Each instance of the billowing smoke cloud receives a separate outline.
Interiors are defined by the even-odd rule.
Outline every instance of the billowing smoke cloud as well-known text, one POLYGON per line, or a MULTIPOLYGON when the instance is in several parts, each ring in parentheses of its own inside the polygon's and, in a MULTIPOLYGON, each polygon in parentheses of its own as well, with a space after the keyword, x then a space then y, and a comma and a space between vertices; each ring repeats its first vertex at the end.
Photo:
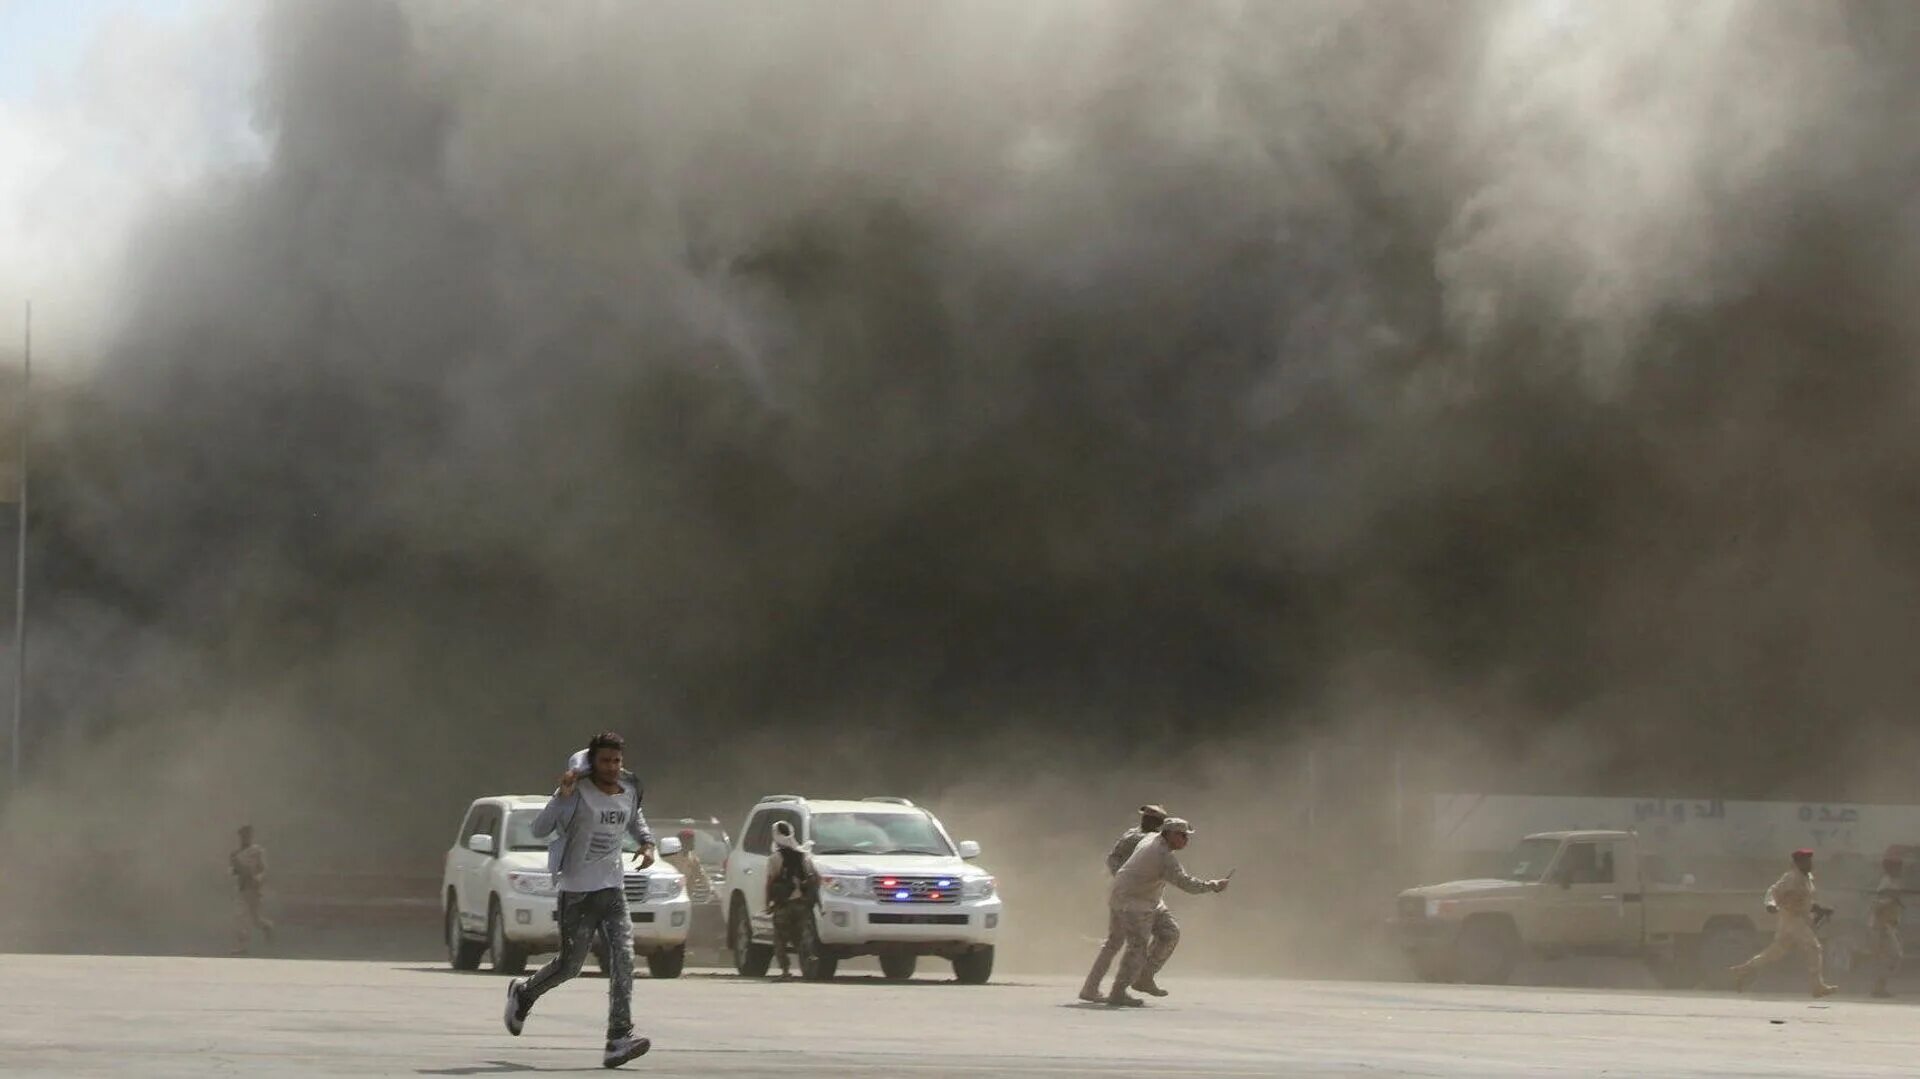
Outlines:
MULTIPOLYGON (((1900 4, 1301 3, 532 5, 272 3, 261 10, 256 126, 268 149, 163 203, 128 240, 121 329, 50 428, 41 557, 47 649, 34 691, 43 760, 103 733, 155 754, 184 741, 234 803, 263 813, 292 758, 294 791, 351 795, 393 857, 434 850, 472 793, 539 784, 583 732, 611 725, 645 737, 675 798, 720 800, 812 777, 916 789, 1040 753, 1102 767, 1337 724, 1350 703, 1468 732, 1495 762, 1566 744, 1593 781, 1772 790, 1920 702, 1920 671, 1905 654, 1920 628, 1920 457, 1911 372, 1920 15, 1900 4)), ((291 810, 281 828, 350 847, 291 810)))

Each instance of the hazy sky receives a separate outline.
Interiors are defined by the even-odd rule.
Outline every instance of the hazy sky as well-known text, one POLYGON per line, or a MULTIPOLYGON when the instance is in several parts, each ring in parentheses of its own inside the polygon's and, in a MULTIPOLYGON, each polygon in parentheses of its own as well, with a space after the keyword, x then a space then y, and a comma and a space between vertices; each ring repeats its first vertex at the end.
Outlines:
POLYGON ((110 300, 128 232, 153 199, 181 190, 216 169, 248 166, 265 158, 265 146, 251 126, 249 89, 257 70, 257 49, 250 23, 253 5, 196 0, 0 0, 0 237, 0 347, 12 351, 23 301, 34 300, 39 360, 52 365, 83 363, 96 356, 117 315, 110 300))

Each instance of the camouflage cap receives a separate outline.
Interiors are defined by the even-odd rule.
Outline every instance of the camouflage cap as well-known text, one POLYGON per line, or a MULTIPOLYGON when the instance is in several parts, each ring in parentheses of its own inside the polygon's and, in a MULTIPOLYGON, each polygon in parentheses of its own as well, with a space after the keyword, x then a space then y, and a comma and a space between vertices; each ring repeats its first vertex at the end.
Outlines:
POLYGON ((1141 805, 1139 809, 1140 814, 1144 816, 1152 816, 1164 820, 1168 815, 1167 811, 1161 806, 1153 804, 1141 805))
POLYGON ((1189 835, 1194 834, 1195 830, 1189 822, 1181 818, 1174 817, 1166 819, 1161 828, 1161 834, 1184 834, 1189 835))

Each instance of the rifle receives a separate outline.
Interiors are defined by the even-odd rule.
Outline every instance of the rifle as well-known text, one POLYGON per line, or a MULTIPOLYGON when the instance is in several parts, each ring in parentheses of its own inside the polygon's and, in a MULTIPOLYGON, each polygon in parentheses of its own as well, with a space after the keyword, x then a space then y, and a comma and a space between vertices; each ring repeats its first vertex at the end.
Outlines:
POLYGON ((1811 928, 1818 930, 1835 914, 1834 908, 1813 904, 1810 909, 1809 917, 1811 928))

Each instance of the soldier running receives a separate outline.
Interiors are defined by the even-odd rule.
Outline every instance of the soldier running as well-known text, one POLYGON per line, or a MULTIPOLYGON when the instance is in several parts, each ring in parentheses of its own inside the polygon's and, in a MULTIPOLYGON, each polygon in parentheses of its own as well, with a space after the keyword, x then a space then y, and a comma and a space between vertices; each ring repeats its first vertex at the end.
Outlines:
POLYGON ((1883 876, 1877 885, 1870 909, 1868 922, 1875 979, 1871 995, 1877 998, 1892 997, 1887 985, 1889 977, 1897 972, 1904 959, 1899 933, 1900 922, 1903 905, 1900 883, 1904 866, 1900 857, 1890 855, 1882 860, 1883 876))
POLYGON ((1779 960, 1792 951, 1799 951, 1806 962, 1813 998, 1821 998, 1836 992, 1838 988, 1825 981, 1822 975, 1822 947, 1811 926, 1812 915, 1825 909, 1814 902, 1816 891, 1812 872, 1813 850, 1802 848, 1792 853, 1793 866, 1766 892, 1766 910, 1777 914, 1776 935, 1767 948, 1747 961, 1730 968, 1735 980, 1736 991, 1743 991, 1758 970, 1779 960))
MULTIPOLYGON (((1140 807, 1140 823, 1122 834, 1109 853, 1106 862, 1110 877, 1117 874, 1145 838, 1158 833, 1167 818, 1166 810, 1159 805, 1149 804, 1140 807)), ((1101 987, 1114 959, 1119 955, 1125 945, 1125 935, 1119 924, 1110 917, 1108 931, 1080 994, 1082 1001, 1099 1002, 1104 1000, 1101 987)))
POLYGON ((790 978, 789 952, 796 953, 804 961, 814 910, 820 903, 820 879, 811 857, 799 842, 790 822, 782 820, 774 822, 772 837, 775 848, 765 872, 767 908, 772 917, 776 958, 782 979, 790 978))
POLYGON ((1144 1001, 1127 993, 1129 987, 1156 996, 1168 995, 1154 980, 1179 943, 1180 929, 1163 902, 1164 889, 1169 882, 1187 893, 1224 892, 1229 882, 1225 879, 1203 881, 1186 874, 1175 853, 1187 847, 1194 830, 1186 820, 1168 817, 1158 833, 1143 839, 1115 876, 1110 889, 1110 937, 1118 933, 1126 945, 1112 990, 1103 998, 1098 991, 1104 968, 1101 959, 1079 995, 1082 1000, 1114 1006, 1143 1007, 1144 1001))
POLYGON ((252 931, 258 928, 267 944, 272 942, 274 926, 263 914, 262 901, 267 865, 264 848, 255 842, 253 828, 248 825, 238 828, 238 848, 229 854, 230 872, 235 878, 238 890, 236 917, 237 936, 235 954, 250 953, 252 931))

